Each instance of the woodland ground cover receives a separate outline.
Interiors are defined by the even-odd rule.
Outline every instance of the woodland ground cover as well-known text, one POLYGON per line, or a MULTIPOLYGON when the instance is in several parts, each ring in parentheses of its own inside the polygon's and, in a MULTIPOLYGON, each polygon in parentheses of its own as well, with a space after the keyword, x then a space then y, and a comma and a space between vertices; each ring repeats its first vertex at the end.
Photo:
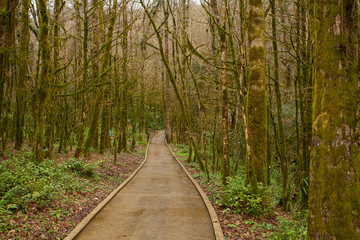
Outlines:
POLYGON ((175 151, 175 155, 183 164, 202 188, 208 197, 214 208, 218 216, 224 235, 226 239, 305 239, 306 233, 306 218, 307 212, 303 210, 297 210, 297 208, 293 211, 288 213, 284 212, 279 205, 280 193, 280 184, 276 178, 277 173, 273 173, 271 176, 272 187, 268 189, 259 186, 259 193, 255 195, 251 193, 250 186, 244 187, 244 169, 240 167, 237 175, 229 178, 227 187, 222 187, 221 173, 209 174, 209 178, 205 173, 201 171, 196 163, 187 161, 189 152, 187 145, 173 145, 172 147, 175 151))
POLYGON ((145 153, 145 143, 138 144, 133 152, 122 153, 117 156, 117 162, 113 163, 113 157, 110 150, 103 155, 93 152, 89 156, 76 159, 72 158, 74 151, 70 151, 66 154, 54 154, 54 160, 48 160, 41 163, 35 163, 31 160, 32 154, 31 149, 25 147, 19 151, 12 150, 6 152, 6 157, 1 158, 0 165, 0 239, 62 239, 89 213, 136 169, 142 161, 145 153))

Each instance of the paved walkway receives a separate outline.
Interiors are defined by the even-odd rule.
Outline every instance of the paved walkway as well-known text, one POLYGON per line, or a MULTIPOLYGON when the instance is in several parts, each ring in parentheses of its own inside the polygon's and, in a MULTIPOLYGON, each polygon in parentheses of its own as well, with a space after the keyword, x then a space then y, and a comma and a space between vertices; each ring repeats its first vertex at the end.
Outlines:
POLYGON ((164 139, 164 132, 159 132, 150 140, 150 144, 148 150, 148 158, 146 163, 133 179, 118 193, 79 234, 75 239, 92 240, 131 239, 138 240, 163 239, 178 240, 215 239, 214 232, 210 218, 206 208, 199 194, 181 167, 172 156, 170 151, 166 145, 164 139))

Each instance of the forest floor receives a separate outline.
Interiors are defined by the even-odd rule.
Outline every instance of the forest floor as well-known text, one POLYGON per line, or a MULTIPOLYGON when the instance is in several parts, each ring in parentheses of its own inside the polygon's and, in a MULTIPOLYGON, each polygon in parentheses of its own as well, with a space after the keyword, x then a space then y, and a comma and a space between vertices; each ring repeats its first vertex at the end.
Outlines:
MULTIPOLYGON (((14 150, 6 151, 6 157, 0 158, 0 239, 62 239, 89 213, 138 167, 144 159, 146 144, 139 144, 133 152, 119 154, 115 165, 113 161, 113 157, 109 151, 103 155, 93 152, 89 156, 78 159, 72 158, 74 151, 70 151, 66 154, 54 154, 53 160, 47 160, 40 164, 36 164, 31 161, 31 149, 25 147, 19 151, 14 150)), ((208 182, 205 174, 200 172, 196 164, 186 162, 187 156, 182 148, 172 146, 178 158, 185 166, 202 188, 207 195, 218 215, 224 235, 226 239, 304 239, 306 228, 305 217, 306 213, 298 211, 292 211, 292 213, 285 213, 275 204, 271 204, 271 208, 265 215, 254 217, 250 215, 235 213, 233 208, 227 206, 221 201, 223 192, 219 175, 212 175, 212 180, 208 182)), ((7 149, 14 149, 10 144, 7 149)))
MULTIPOLYGON (((89 156, 78 159, 73 159, 74 151, 70 151, 66 154, 54 154, 53 160, 47 160, 41 164, 35 164, 30 160, 31 150, 25 146, 21 151, 12 150, 6 152, 6 157, 0 159, 0 215, 0 239, 62 239, 86 216, 130 175, 143 161, 146 148, 145 144, 138 144, 133 152, 119 154, 116 163, 113 162, 113 156, 109 151, 103 155, 93 152, 89 156)), ((7 149, 13 149, 12 145, 7 149)))
POLYGON ((207 176, 201 172, 196 163, 188 163, 187 160, 188 154, 184 154, 184 145, 182 149, 177 146, 171 145, 177 158, 181 161, 188 171, 199 184, 208 197, 218 216, 225 239, 297 239, 305 239, 306 227, 306 212, 294 210, 289 213, 284 212, 281 208, 275 204, 271 204, 270 208, 265 215, 255 217, 250 215, 234 213, 234 208, 225 205, 222 200, 223 196, 223 192, 221 183, 220 174, 212 175, 211 181, 207 181, 207 176))

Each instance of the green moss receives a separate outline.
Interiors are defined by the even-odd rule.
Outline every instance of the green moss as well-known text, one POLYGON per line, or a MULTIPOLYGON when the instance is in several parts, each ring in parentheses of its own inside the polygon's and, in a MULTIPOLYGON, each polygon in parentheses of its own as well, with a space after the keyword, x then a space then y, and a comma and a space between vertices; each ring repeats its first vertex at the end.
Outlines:
POLYGON ((354 29, 344 29, 344 27, 350 28, 355 26, 347 24, 351 21, 351 9, 346 8, 344 12, 340 11, 337 1, 323 2, 315 5, 317 15, 313 15, 311 21, 317 32, 317 38, 315 44, 315 74, 313 116, 314 121, 313 136, 313 148, 310 167, 311 177, 309 204, 308 228, 307 239, 360 239, 360 220, 359 201, 360 183, 360 168, 359 159, 360 151, 355 134, 357 127, 357 120, 355 114, 357 107, 357 86, 358 82, 355 72, 354 64, 350 64, 354 59, 356 46, 350 44, 353 42, 351 32, 355 32, 354 29), (343 14, 341 26, 337 24, 339 14, 343 14), (344 43, 349 44, 342 50, 338 48, 344 43), (319 18, 321 23, 315 26, 319 18))
POLYGON ((262 7, 263 3, 263 1, 261 0, 249 0, 249 5, 258 6, 262 7))
POLYGON ((259 182, 266 184, 267 180, 267 171, 266 146, 267 129, 266 106, 265 71, 265 41, 263 32, 265 28, 263 5, 262 1, 254 0, 249 2, 250 6, 249 7, 249 45, 251 46, 254 41, 263 43, 259 46, 250 47, 249 54, 249 84, 247 98, 247 106, 248 130, 250 150, 250 154, 246 163, 247 174, 246 179, 247 179, 246 184, 252 182, 253 190, 256 190, 256 183, 255 178, 259 182))

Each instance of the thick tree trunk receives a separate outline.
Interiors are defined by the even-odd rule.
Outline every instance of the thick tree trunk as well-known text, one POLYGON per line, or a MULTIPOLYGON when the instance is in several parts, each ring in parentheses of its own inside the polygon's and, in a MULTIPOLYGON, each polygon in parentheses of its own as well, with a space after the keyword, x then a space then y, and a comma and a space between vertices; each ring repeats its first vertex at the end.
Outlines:
POLYGON ((314 3, 311 21, 312 32, 317 36, 314 43, 315 74, 313 115, 314 119, 313 132, 313 148, 311 156, 311 164, 309 198, 308 228, 307 239, 360 239, 360 187, 359 183, 360 175, 360 168, 359 159, 360 155, 359 136, 359 122, 355 114, 358 109, 358 85, 356 57, 356 44, 357 18, 353 15, 357 11, 355 2, 350 0, 340 1, 322 1, 314 3))
POLYGON ((265 40, 264 36, 265 32, 265 21, 264 17, 263 1, 249 1, 249 27, 248 31, 249 53, 249 78, 247 100, 247 118, 249 139, 249 143, 251 151, 250 160, 252 164, 247 160, 247 174, 251 182, 254 177, 259 182, 266 184, 267 178, 266 139, 267 132, 266 113, 266 109, 265 68, 265 40), (254 171, 251 170, 251 164, 254 168, 254 171))
POLYGON ((10 127, 9 125, 10 121, 9 117, 10 113, 12 84, 15 75, 14 66, 14 60, 15 32, 15 23, 16 11, 18 0, 3 0, 0 4, 0 9, 1 13, 0 20, 0 137, 2 145, 0 151, 1 156, 6 147, 6 144, 9 133, 10 127))
POLYGON ((22 4, 21 17, 21 31, 20 40, 19 57, 20 61, 19 68, 19 75, 17 79, 16 110, 16 124, 15 145, 15 149, 20 149, 23 143, 24 119, 26 107, 26 99, 27 95, 26 84, 28 77, 28 55, 29 39, 30 35, 29 30, 29 12, 30 0, 23 0, 22 4))

